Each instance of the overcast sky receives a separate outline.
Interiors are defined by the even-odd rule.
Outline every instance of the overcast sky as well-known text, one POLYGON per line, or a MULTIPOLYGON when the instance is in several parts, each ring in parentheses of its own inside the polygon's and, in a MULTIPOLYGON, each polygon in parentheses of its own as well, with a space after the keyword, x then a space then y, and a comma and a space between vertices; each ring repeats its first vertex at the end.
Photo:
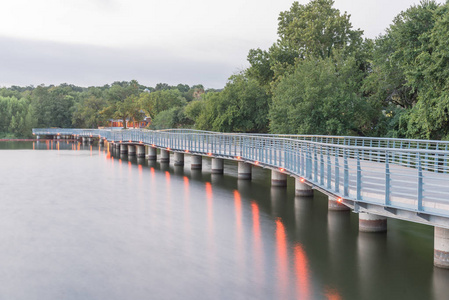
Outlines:
MULTIPOLYGON (((276 41, 277 19, 280 12, 290 9, 293 0, 230 0, 224 1, 204 0, 5 0, 1 4, 0 23, 0 86, 72 83, 81 86, 102 85, 116 81, 137 79, 142 85, 153 86, 160 82, 171 84, 185 83, 190 85, 202 83, 206 88, 222 88, 229 76, 247 67, 246 57, 249 49, 254 48, 266 49, 276 41)), ((366 37, 373 38, 383 33, 398 13, 420 2, 416 0, 335 0, 335 7, 350 14, 353 27, 363 29, 366 37)), ((304 5, 309 0, 299 0, 304 5)))

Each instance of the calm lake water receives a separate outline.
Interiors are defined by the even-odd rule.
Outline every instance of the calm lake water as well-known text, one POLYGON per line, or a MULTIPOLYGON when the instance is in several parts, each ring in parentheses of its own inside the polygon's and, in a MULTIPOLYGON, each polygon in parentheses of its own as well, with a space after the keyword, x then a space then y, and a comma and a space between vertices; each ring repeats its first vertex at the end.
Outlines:
POLYGON ((288 189, 270 188, 270 172, 261 168, 253 169, 253 181, 237 181, 237 164, 225 161, 225 175, 210 174, 210 160, 203 159, 203 171, 191 171, 188 155, 185 168, 133 158, 114 156, 103 147, 53 142, 0 142, 0 299, 391 299, 449 299, 449 271, 433 268, 433 227, 389 219, 387 234, 358 233, 358 216, 350 212, 327 212, 327 197, 318 193, 312 198, 294 197, 294 181, 290 179, 288 189))

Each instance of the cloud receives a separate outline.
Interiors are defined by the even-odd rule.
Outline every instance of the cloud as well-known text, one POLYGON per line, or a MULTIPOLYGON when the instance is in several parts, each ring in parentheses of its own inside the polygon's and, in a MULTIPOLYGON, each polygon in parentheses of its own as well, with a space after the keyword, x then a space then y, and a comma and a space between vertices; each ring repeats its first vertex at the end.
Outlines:
POLYGON ((116 81, 136 79, 142 84, 152 86, 160 82, 165 82, 171 84, 185 83, 191 85, 200 83, 210 88, 222 88, 231 74, 237 71, 235 61, 231 59, 216 60, 206 55, 192 56, 187 52, 171 52, 166 49, 155 47, 148 47, 136 49, 122 49, 97 46, 62 43, 0 37, 0 65, 2 66, 0 74, 0 86, 17 85, 25 86, 29 85, 70 83, 82 86, 102 85, 116 81))

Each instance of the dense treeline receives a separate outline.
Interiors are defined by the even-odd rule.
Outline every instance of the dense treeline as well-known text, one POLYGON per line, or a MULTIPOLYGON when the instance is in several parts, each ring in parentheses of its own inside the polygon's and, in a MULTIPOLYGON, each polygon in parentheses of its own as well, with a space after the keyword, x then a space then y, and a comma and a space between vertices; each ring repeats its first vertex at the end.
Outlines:
POLYGON ((101 87, 82 88, 71 85, 4 88, 0 90, 0 132, 14 136, 27 136, 31 127, 86 127, 93 128, 107 124, 110 118, 137 120, 151 116, 151 128, 189 127, 198 129, 219 131, 376 136, 440 139, 449 139, 449 2, 443 5, 432 1, 423 1, 400 13, 382 35, 374 39, 363 39, 363 31, 352 27, 349 15, 334 8, 332 0, 313 0, 304 5, 294 2, 289 10, 280 13, 278 20, 278 40, 268 49, 250 49, 248 55, 249 68, 231 76, 223 90, 205 90, 202 85, 190 86, 182 84, 171 86, 162 83, 153 88, 142 86, 137 81, 115 83, 101 87))
POLYGON ((145 117, 150 117, 152 121, 150 127, 154 129, 168 128, 186 126, 193 127, 194 121, 185 114, 185 107, 194 100, 198 100, 207 92, 219 92, 215 90, 205 91, 202 85, 189 86, 184 84, 173 86, 163 83, 159 84, 154 87, 146 87, 133 80, 129 82, 118 82, 100 87, 94 87, 84 88, 66 84, 56 86, 20 87, 0 88, 0 138, 30 137, 32 127, 91 128, 110 125, 109 119, 118 120, 141 121, 145 117))

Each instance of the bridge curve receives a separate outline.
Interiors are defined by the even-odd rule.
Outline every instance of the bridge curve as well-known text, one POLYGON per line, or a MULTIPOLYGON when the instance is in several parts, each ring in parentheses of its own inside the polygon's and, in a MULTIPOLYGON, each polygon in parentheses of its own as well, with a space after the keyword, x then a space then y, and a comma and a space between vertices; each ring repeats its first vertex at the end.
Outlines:
MULTIPOLYGON (((357 213, 366 213, 370 215, 401 219, 438 227, 435 231, 435 244, 437 244, 437 234, 439 240, 449 241, 449 142, 440 141, 400 139, 304 135, 275 135, 224 133, 181 129, 155 131, 145 130, 68 129, 43 129, 33 129, 34 135, 71 135, 79 137, 98 137, 111 143, 144 145, 167 152, 183 153, 237 161, 271 169, 277 174, 286 174, 296 178, 305 184, 334 198, 357 213)), ((438 249, 439 261, 445 261, 444 266, 449 268, 449 242, 446 248, 438 249)))

